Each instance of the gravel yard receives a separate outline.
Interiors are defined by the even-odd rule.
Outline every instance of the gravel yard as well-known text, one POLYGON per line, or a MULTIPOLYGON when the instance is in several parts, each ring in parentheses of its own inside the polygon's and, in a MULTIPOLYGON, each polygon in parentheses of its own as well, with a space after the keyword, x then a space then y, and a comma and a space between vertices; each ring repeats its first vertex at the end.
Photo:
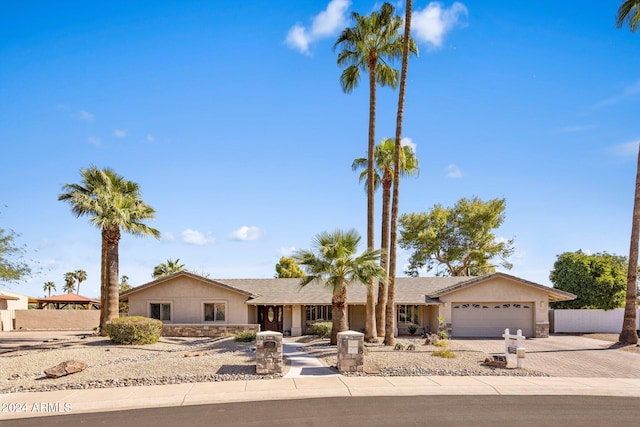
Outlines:
MULTIPOLYGON (((271 378, 255 374, 255 343, 235 342, 233 338, 182 338, 164 337, 156 344, 140 346, 113 345, 108 338, 93 336, 86 339, 46 343, 0 354, 0 392, 5 393, 28 391, 117 387, 139 385, 172 384, 190 382, 223 381, 271 378), (84 371, 56 379, 48 378, 44 375, 44 370, 67 360, 76 360, 86 363, 87 367, 84 371)), ((489 368, 481 365, 487 355, 481 352, 473 351, 459 344, 451 344, 456 357, 451 360, 431 355, 437 347, 423 344, 423 340, 415 337, 397 340, 404 345, 415 344, 415 350, 397 351, 381 345, 366 345, 365 375, 401 376, 430 375, 530 375, 542 376, 546 374, 526 370, 489 368)), ((327 339, 306 336, 293 339, 307 352, 317 357, 327 366, 336 366, 335 347, 330 346, 327 339)))

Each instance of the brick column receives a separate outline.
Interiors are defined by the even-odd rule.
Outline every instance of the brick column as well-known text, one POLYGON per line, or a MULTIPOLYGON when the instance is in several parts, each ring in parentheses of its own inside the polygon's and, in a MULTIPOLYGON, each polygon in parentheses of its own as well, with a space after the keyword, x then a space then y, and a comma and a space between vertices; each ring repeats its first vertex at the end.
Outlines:
POLYGON ((271 331, 264 331, 256 334, 256 373, 261 375, 278 374, 282 373, 283 369, 283 362, 282 333, 271 331))
POLYGON ((339 372, 364 372, 364 334, 353 331, 346 331, 337 334, 337 368, 339 372))

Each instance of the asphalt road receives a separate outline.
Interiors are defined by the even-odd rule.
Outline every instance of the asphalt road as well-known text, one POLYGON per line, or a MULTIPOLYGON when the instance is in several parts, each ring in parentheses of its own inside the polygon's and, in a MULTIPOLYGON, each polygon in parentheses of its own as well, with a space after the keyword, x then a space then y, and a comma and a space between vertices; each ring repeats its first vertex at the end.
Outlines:
POLYGON ((113 412, 80 414, 24 419, 16 419, 5 422, 13 427, 32 426, 44 427, 55 426, 116 426, 120 427, 167 426, 303 426, 421 426, 426 425, 449 426, 564 426, 570 425, 589 426, 627 426, 638 425, 640 421, 640 398, 588 396, 442 396, 371 397, 331 398, 279 401, 268 401, 157 408, 113 412))

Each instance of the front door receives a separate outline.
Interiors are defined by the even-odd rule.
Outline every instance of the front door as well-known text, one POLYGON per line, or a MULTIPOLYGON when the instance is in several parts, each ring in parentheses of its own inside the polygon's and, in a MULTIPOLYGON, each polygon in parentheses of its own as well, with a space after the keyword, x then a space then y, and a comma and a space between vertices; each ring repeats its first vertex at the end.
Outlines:
POLYGON ((283 332, 283 324, 282 320, 283 314, 283 306, 261 306, 260 317, 260 323, 262 331, 268 331, 283 332))

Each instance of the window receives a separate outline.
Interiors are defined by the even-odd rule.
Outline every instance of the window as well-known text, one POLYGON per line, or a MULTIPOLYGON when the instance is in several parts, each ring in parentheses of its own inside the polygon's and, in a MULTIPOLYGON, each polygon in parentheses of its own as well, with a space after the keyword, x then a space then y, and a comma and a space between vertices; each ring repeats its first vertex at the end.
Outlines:
POLYGON ((163 321, 171 321, 171 303, 149 303, 149 309, 150 317, 156 319, 163 321))
POLYGON ((397 305, 397 318, 398 324, 419 324, 419 314, 418 316, 419 306, 417 305, 397 305))
POLYGON ((204 303, 204 322, 224 322, 226 319, 226 303, 204 303))
POLYGON ((305 306, 306 314, 306 321, 310 321, 331 320, 332 318, 332 307, 329 305, 318 305, 316 306, 305 306))

